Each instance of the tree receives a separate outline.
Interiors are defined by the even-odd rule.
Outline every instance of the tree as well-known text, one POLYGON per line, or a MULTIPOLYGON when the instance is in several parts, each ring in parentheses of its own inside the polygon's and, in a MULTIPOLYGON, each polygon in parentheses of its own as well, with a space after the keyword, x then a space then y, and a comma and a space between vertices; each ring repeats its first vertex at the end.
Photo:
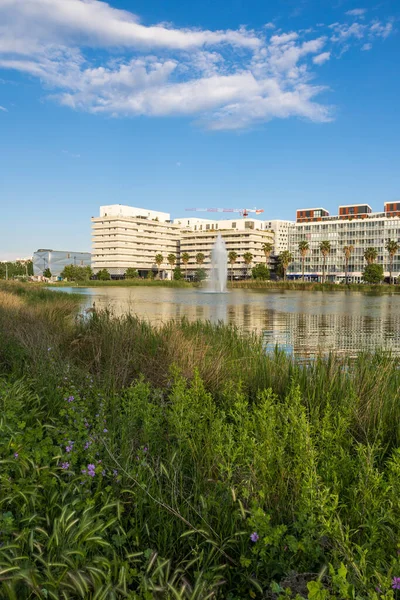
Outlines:
POLYGON ((291 253, 287 250, 284 250, 279 256, 279 262, 282 267, 284 280, 286 280, 286 274, 287 268, 292 261, 293 261, 293 257, 291 253))
POLYGON ((270 272, 267 266, 263 264, 259 263, 261 264, 258 264, 252 268, 252 275, 253 279, 266 280, 270 279, 270 272))
POLYGON ((326 274, 326 259, 329 254, 331 250, 331 244, 329 241, 325 240, 326 241, 321 241, 320 246, 320 250, 322 254, 323 258, 323 276, 322 280, 323 284, 325 282, 326 274))
POLYGON ((386 245, 386 250, 388 251, 389 255, 390 274, 389 279, 389 284, 392 284, 393 282, 392 274, 393 270, 393 265, 394 257, 398 252, 400 248, 399 244, 396 241, 392 240, 388 240, 387 244, 386 245))
POLYGON ((160 253, 155 256, 155 263, 157 264, 158 270, 158 279, 160 279, 160 268, 163 262, 164 262, 164 258, 162 254, 160 253))
POLYGON ((190 259, 189 253, 185 252, 181 254, 181 260, 183 264, 185 267, 185 281, 187 278, 187 266, 190 259))
POLYGON ((138 270, 132 267, 128 267, 125 273, 125 278, 128 279, 134 279, 139 277, 138 270))
POLYGON ((343 251, 345 258, 345 282, 347 285, 348 281, 348 266, 350 257, 354 250, 354 247, 351 245, 343 247, 343 251))
POLYGON ((44 269, 43 274, 44 277, 50 279, 52 276, 50 269, 47 267, 48 268, 44 269))
POLYGON ((377 248, 369 247, 365 250, 364 255, 364 257, 367 262, 368 266, 374 263, 377 258, 379 252, 375 249, 377 248))
POLYGON ((233 266, 236 262, 238 257, 237 253, 234 251, 230 251, 228 254, 228 260, 231 266, 231 281, 233 281, 233 266))
POLYGON ((199 283, 206 279, 207 276, 206 273, 205 269, 201 268, 197 269, 194 276, 194 280, 199 283))
POLYGON ((205 258, 205 255, 202 253, 200 252, 196 254, 196 263, 201 266, 204 262, 205 258))
POLYGON ((244 253, 243 257, 246 267, 246 277, 248 277, 248 273, 249 267, 252 261, 253 261, 253 257, 252 253, 248 252, 247 252, 245 253, 244 253))
POLYGON ((305 259, 309 249, 309 243, 305 240, 301 240, 298 245, 302 263, 302 281, 304 282, 305 259))
POLYGON ((99 270, 97 273, 97 277, 98 279, 104 281, 112 279, 108 270, 104 268, 104 269, 99 270))
POLYGON ((183 275, 181 269, 178 267, 176 267, 173 272, 173 279, 177 281, 179 281, 183 279, 183 275))
POLYGON ((379 264, 371 263, 365 267, 362 277, 365 282, 371 284, 380 284, 384 278, 383 265, 379 264))
POLYGON ((176 258, 175 254, 171 253, 167 256, 167 260, 170 266, 171 270, 171 281, 173 277, 172 274, 172 270, 174 266, 176 263, 176 258))
POLYGON ((268 262, 271 254, 273 250, 273 246, 271 243, 265 242, 267 243, 263 243, 262 248, 263 251, 265 256, 266 264, 267 269, 268 267, 268 262))
POLYGON ((63 279, 67 279, 69 281, 86 281, 90 279, 93 274, 92 270, 90 266, 76 266, 72 265, 66 265, 60 275, 63 279))

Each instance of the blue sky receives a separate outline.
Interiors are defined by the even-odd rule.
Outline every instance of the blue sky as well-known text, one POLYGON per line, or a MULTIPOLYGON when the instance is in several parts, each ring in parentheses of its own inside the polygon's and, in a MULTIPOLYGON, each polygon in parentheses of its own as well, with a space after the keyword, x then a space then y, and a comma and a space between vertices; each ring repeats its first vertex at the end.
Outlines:
POLYGON ((400 198, 400 126, 399 111, 400 85, 400 6, 398 1, 310 0, 230 0, 204 0, 200 3, 171 0, 115 0, 109 3, 94 0, 0 0, 0 193, 1 217, 0 260, 27 256, 40 247, 90 251, 90 218, 101 204, 121 203, 168 211, 175 217, 185 215, 185 206, 252 207, 264 208, 264 218, 294 218, 296 207, 324 206, 334 214, 339 204, 367 202, 380 211, 384 202, 400 198))

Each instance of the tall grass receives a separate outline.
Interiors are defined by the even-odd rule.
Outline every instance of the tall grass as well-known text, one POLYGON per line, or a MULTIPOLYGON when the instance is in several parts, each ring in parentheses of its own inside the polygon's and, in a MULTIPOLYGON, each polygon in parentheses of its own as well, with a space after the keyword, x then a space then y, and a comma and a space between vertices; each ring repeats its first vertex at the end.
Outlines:
POLYGON ((400 293, 400 286, 396 285, 383 284, 379 285, 350 283, 352 284, 337 284, 328 282, 324 283, 315 282, 289 281, 266 281, 249 279, 251 280, 228 282, 228 287, 242 289, 271 289, 292 290, 315 291, 355 291, 381 293, 400 293))
POLYGON ((241 335, 237 329, 206 323, 171 322, 155 328, 131 315, 116 318, 108 311, 78 317, 76 303, 66 303, 62 293, 49 302, 15 296, 15 290, 0 293, 0 484, 0 559, 1 597, 8 598, 214 598, 301 598, 370 599, 395 598, 390 582, 400 575, 398 552, 400 533, 399 371, 397 359, 387 354, 361 355, 354 361, 320 358, 309 364, 299 364, 279 351, 266 355, 259 337, 241 335))

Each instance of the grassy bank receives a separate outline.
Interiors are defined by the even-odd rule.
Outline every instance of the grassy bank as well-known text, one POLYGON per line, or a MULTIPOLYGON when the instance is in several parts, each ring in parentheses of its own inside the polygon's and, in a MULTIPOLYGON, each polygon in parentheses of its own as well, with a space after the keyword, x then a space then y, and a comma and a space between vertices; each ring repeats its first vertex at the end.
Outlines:
POLYGON ((2 462, 0 494, 0 570, 2 598, 166 599, 241 598, 394 599, 393 578, 400 577, 399 551, 400 531, 400 374, 397 360, 385 354, 361 355, 352 364, 332 358, 301 366, 280 352, 265 356, 260 338, 239 335, 235 329, 203 323, 171 322, 156 329, 132 316, 116 318, 107 312, 78 317, 75 303, 61 293, 50 299, 25 295, 17 287, 0 287, 0 458, 2 462))
POLYGON ((228 282, 228 287, 232 288, 257 289, 270 289, 293 290, 320 291, 358 291, 365 292, 388 293, 400 293, 400 286, 385 284, 379 285, 357 284, 347 284, 349 285, 330 283, 322 283, 295 281, 270 281, 251 280, 228 282))
POLYGON ((134 279, 127 279, 123 280, 107 280, 103 281, 97 280, 91 280, 80 282, 57 282, 50 284, 59 287, 136 287, 140 287, 144 286, 153 287, 161 287, 182 288, 193 287, 195 284, 184 281, 166 280, 135 279, 134 279))

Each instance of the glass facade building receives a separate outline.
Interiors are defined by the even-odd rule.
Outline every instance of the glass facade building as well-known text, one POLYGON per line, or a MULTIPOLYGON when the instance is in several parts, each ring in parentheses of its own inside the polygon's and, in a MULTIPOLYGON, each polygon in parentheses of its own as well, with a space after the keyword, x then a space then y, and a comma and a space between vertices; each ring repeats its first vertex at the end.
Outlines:
POLYGON ((91 266, 91 253, 87 252, 60 251, 49 249, 38 249, 33 255, 33 271, 35 276, 43 276, 43 272, 49 267, 52 276, 58 277, 66 266, 72 265, 85 267, 86 266, 91 266))

